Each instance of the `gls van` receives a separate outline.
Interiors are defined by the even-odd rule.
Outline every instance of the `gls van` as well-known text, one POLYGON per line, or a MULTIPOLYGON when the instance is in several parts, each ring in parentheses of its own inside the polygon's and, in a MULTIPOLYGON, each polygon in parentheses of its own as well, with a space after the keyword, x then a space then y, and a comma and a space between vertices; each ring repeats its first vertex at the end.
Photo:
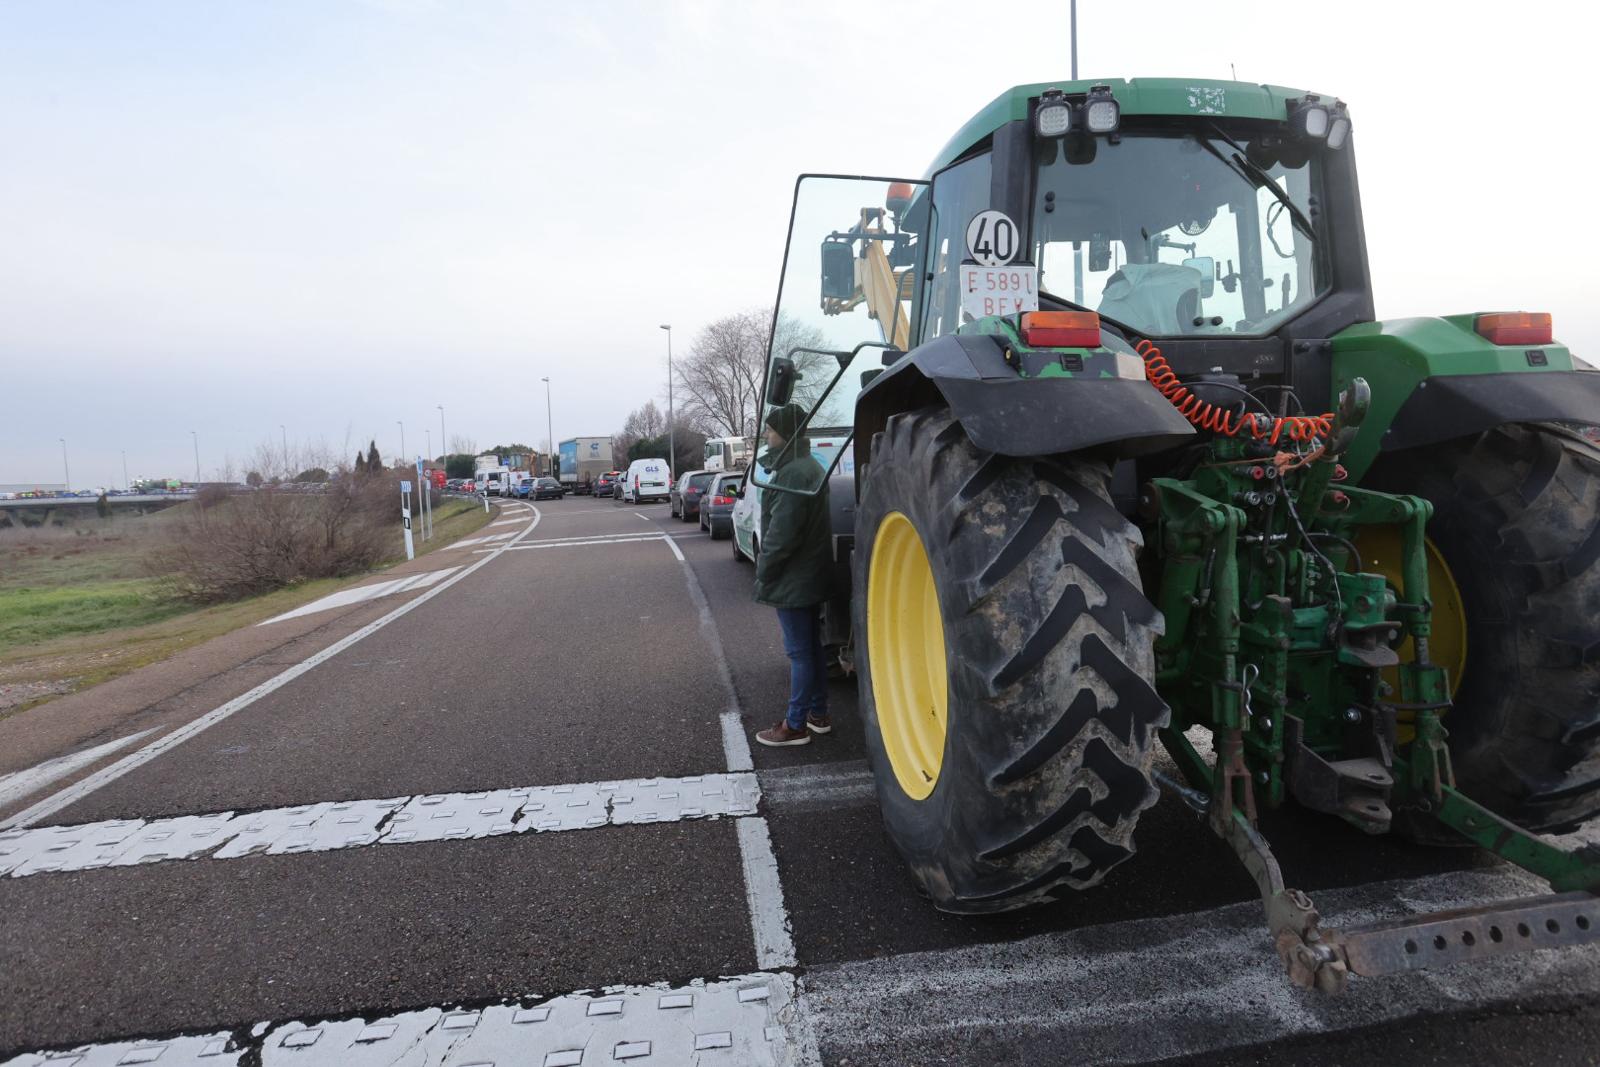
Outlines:
POLYGON ((667 462, 663 459, 640 459, 633 461, 625 475, 623 499, 628 502, 637 504, 650 500, 667 500, 670 490, 670 474, 667 462))

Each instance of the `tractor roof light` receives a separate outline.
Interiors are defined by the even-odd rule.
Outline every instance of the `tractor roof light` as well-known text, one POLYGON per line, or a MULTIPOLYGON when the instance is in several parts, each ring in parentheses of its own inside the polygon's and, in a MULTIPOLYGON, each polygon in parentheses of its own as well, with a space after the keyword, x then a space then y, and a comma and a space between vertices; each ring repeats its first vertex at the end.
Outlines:
POLYGON ((1120 106, 1112 95, 1110 87, 1106 85, 1091 86, 1082 108, 1084 127, 1091 133, 1112 133, 1117 130, 1120 120, 1120 106))
POLYGON ((1330 110, 1316 94, 1309 94, 1305 97, 1289 102, 1289 124, 1295 135, 1303 140, 1319 141, 1327 138, 1330 131, 1330 110))
POLYGON ((1336 100, 1331 115, 1326 140, 1328 148, 1335 150, 1342 149, 1347 143, 1351 127, 1346 105, 1342 102, 1336 100))
POLYGON ((1511 312, 1478 314, 1474 319, 1474 328, 1477 333, 1492 344, 1498 346, 1530 346, 1547 345, 1553 343, 1552 316, 1548 313, 1511 312))
POLYGON ((1020 322, 1020 333, 1024 344, 1034 348, 1099 348, 1101 343, 1101 325, 1098 313, 1083 311, 1023 312, 1020 322))
POLYGON ((1035 132, 1040 137, 1051 138, 1058 137, 1068 132, 1072 125, 1072 107, 1060 89, 1048 89, 1041 96, 1035 111, 1035 132))

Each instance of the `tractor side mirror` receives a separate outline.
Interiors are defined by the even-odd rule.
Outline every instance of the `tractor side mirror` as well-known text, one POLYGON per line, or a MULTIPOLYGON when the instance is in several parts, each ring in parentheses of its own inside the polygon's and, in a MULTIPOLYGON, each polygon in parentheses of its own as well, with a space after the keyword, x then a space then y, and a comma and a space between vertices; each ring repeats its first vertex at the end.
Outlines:
POLYGON ((787 357, 778 356, 773 358, 768 378, 766 400, 769 406, 780 407, 788 403, 793 393, 798 374, 793 360, 787 357))
POLYGON ((1214 294, 1217 271, 1217 267, 1214 257, 1207 257, 1186 258, 1181 265, 1196 270, 1200 275, 1201 279, 1200 294, 1203 299, 1208 299, 1214 294))
POLYGON ((824 241, 821 247, 821 295, 824 300, 849 300, 854 297, 856 288, 854 255, 850 242, 829 239, 824 241))
POLYGON ((1089 270, 1093 272, 1104 272, 1110 268, 1111 260, 1110 238, 1104 234, 1092 234, 1089 244, 1089 270))

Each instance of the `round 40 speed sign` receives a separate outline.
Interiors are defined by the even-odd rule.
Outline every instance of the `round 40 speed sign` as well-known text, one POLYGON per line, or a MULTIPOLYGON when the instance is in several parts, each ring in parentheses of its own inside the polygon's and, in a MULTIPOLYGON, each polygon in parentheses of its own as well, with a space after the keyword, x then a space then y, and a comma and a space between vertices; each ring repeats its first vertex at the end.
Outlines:
POLYGON ((1003 212, 996 210, 984 210, 973 216, 966 230, 966 243, 969 257, 981 266, 994 267, 1007 265, 1016 257, 1020 246, 1020 233, 1015 223, 1003 212))

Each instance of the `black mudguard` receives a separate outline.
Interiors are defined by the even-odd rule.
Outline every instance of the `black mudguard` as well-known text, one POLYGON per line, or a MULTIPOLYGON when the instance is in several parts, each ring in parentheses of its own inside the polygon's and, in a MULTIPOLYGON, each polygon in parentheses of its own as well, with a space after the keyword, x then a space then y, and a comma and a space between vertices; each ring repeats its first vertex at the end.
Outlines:
POLYGON ((1472 375, 1437 375, 1424 380, 1406 399, 1381 439, 1381 451, 1406 449, 1481 432, 1502 424, 1524 422, 1561 422, 1600 423, 1600 371, 1549 371, 1537 373, 1503 373, 1472 375))
POLYGON ((855 457, 858 468, 869 461, 872 438, 893 414, 933 403, 947 404, 973 444, 983 450, 1009 456, 1053 455, 1097 448, 1109 459, 1121 459, 1173 447, 1196 432, 1160 393, 1142 379, 1079 376, 1023 378, 1005 361, 1000 341, 987 335, 950 335, 932 340, 901 356, 861 392, 856 405, 855 457))

